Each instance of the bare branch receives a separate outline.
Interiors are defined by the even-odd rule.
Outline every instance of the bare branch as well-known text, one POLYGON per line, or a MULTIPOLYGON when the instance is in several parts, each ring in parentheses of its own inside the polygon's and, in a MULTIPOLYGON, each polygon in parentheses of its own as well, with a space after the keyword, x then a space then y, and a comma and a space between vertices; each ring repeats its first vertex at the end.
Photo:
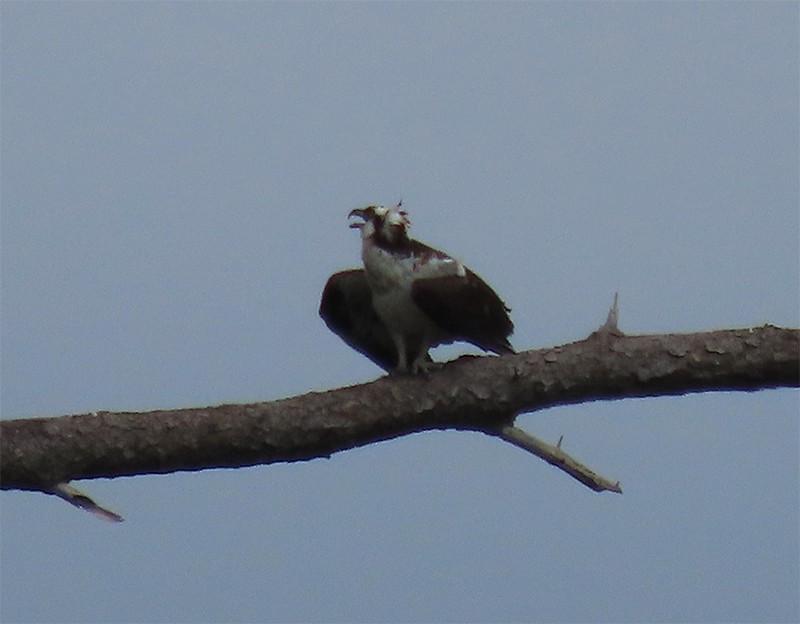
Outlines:
POLYGON ((57 485, 49 492, 68 502, 74 506, 94 514, 102 519, 113 522, 122 522, 123 518, 118 514, 110 510, 99 505, 86 494, 68 483, 62 483, 57 485))
POLYGON ((504 440, 539 457, 554 466, 562 470, 596 492, 609 491, 622 494, 619 482, 614 482, 598 474, 563 451, 561 447, 563 436, 559 440, 556 446, 551 445, 514 426, 507 426, 502 428, 497 435, 504 440))
POLYGON ((753 391, 757 389, 800 386, 800 330, 767 327, 688 334, 624 336, 598 331, 581 342, 500 357, 462 357, 426 378, 382 378, 367 384, 261 403, 135 413, 107 412, 48 418, 0 421, 0 488, 50 491, 69 480, 197 470, 307 460, 375 442, 431 429, 474 430, 501 437, 550 461, 591 487, 614 491, 614 484, 593 473, 553 446, 542 447, 510 426, 514 415, 559 405, 591 401, 724 390, 753 391))

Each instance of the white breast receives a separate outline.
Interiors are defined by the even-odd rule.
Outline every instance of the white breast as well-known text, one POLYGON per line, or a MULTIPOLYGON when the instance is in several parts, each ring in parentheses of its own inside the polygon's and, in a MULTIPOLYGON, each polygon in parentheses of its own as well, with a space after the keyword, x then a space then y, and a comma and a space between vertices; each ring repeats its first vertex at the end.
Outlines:
POLYGON ((392 333, 410 337, 416 336, 422 339, 428 344, 439 342, 444 337, 440 336, 441 330, 412 302, 411 289, 414 280, 451 275, 466 276, 466 271, 461 263, 447 256, 441 257, 430 255, 422 257, 410 255, 400 256, 375 246, 370 240, 365 240, 361 250, 367 277, 373 292, 373 304, 378 314, 392 333))

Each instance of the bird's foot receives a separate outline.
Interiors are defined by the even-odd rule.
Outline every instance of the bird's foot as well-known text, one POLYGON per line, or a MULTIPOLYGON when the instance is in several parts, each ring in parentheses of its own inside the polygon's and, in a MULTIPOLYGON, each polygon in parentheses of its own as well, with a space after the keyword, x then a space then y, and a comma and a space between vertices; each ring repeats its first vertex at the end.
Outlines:
POLYGON ((415 362, 410 368, 404 367, 396 367, 389 372, 390 376, 397 377, 421 377, 425 378, 429 377, 432 372, 439 370, 443 367, 443 363, 439 363, 428 360, 425 360, 421 362, 415 362))
POLYGON ((413 374, 418 376, 427 377, 432 373, 442 368, 444 364, 427 360, 423 360, 415 363, 412 367, 413 374))

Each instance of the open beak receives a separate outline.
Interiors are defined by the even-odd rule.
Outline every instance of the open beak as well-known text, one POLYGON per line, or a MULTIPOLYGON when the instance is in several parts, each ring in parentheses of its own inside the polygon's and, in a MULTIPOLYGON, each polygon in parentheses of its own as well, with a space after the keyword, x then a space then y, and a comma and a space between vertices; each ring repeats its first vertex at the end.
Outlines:
POLYGON ((355 221, 350 223, 348 227, 356 229, 360 228, 364 225, 366 218, 365 214, 365 210, 361 208, 357 208, 350 211, 348 215, 348 219, 355 218, 361 219, 361 221, 355 221))

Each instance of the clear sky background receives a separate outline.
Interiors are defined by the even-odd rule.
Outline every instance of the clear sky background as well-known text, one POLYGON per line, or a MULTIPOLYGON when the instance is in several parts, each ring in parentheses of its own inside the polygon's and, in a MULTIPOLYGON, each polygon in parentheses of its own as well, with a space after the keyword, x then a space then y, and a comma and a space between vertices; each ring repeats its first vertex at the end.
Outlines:
MULTIPOLYGON (((346 212, 357 205, 405 201, 416 237, 456 255, 486 279, 513 308, 518 350, 580 340, 603 322, 615 290, 620 292, 620 326, 627 333, 685 332, 765 324, 799 326, 798 189, 798 3, 56 3, 2 2, 1 115, 2 128, 2 418, 267 400, 372 380, 382 372, 328 331, 316 314, 321 287, 332 272, 359 264, 358 234, 347 228, 346 212)), ((597 494, 517 448, 478 434, 440 432, 415 435, 305 463, 77 483, 127 520, 107 524, 51 496, 2 492, 0 616, 4 622, 514 621, 798 621, 799 393, 775 390, 597 403, 522 415, 517 424, 550 441, 563 434, 565 449, 623 486, 624 495, 597 494)), ((434 356, 447 359, 472 349, 448 347, 434 356)))

